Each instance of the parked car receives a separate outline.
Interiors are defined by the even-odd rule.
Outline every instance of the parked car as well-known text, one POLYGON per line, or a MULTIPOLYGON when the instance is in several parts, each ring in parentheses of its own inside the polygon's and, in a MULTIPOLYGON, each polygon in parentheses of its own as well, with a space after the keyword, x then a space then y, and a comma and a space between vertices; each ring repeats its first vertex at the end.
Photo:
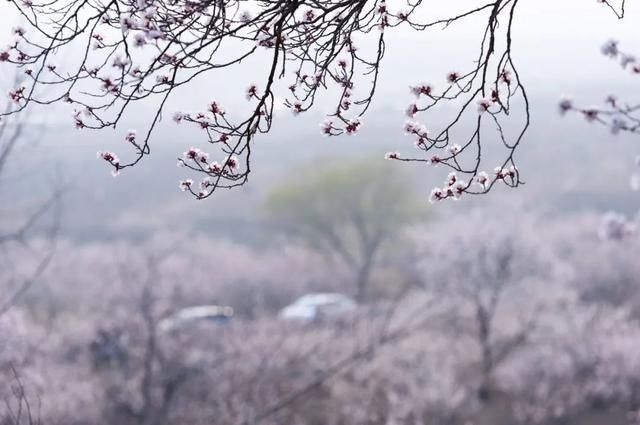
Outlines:
POLYGON ((234 314, 233 308, 228 306, 207 305, 203 306, 196 306, 185 308, 168 317, 163 319, 159 322, 158 327, 161 332, 166 332, 205 322, 217 324, 227 324, 232 318, 234 314))
POLYGON ((297 320, 305 322, 310 322, 342 316, 356 309, 357 305, 352 299, 342 294, 336 293, 313 293, 302 296, 293 303, 281 310, 279 316, 284 319, 291 320, 297 320))

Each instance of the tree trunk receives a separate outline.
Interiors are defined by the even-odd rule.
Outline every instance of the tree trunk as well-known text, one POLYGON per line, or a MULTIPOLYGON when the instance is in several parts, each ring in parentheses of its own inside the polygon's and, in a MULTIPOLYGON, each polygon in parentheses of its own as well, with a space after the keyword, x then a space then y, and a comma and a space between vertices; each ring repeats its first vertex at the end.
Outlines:
POLYGON ((358 303, 362 303, 366 299, 368 286, 370 278, 373 261, 373 256, 370 254, 359 268, 357 272, 356 283, 356 291, 355 298, 358 303))
POLYGON ((491 333, 490 317, 482 307, 479 307, 476 311, 478 323, 478 335, 481 348, 482 376, 482 381, 478 393, 480 400, 487 401, 492 397, 492 377, 494 362, 492 348, 490 339, 491 333))

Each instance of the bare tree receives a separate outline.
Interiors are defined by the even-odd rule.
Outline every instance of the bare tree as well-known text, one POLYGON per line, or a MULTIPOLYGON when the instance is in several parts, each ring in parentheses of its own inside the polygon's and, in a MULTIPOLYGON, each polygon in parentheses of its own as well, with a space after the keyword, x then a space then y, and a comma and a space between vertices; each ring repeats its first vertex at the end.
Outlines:
MULTIPOLYGON (((0 225, 0 266, 3 270, 0 274, 0 283, 4 288, 0 297, 0 316, 7 312, 31 287, 43 273, 51 261, 55 248, 58 230, 61 207, 60 200, 63 191, 60 185, 51 187, 51 192, 44 199, 20 214, 23 218, 18 223, 6 216, 5 225, 0 225), (13 253, 19 250, 23 250, 36 259, 29 272, 13 273, 13 253), (34 239, 39 239, 37 244, 34 239)), ((4 116, 0 123, 0 190, 0 196, 4 211, 0 210, 0 216, 17 212, 10 209, 15 202, 8 198, 7 188, 12 182, 7 183, 7 166, 16 154, 18 150, 26 145, 25 141, 32 141, 39 128, 28 123, 28 114, 14 116, 10 115, 4 116)), ((10 113, 13 105, 9 104, 5 108, 6 113, 10 113)))
MULTIPOLYGON (((420 32, 447 27, 481 16, 487 21, 478 33, 478 52, 466 70, 449 72, 443 89, 437 90, 430 84, 416 84, 411 90, 419 99, 408 107, 407 113, 412 119, 423 111, 427 120, 437 108, 455 102, 461 104, 439 129, 430 131, 420 121, 410 121, 404 129, 415 139, 421 155, 416 157, 389 152, 388 159, 439 164, 458 174, 455 180, 432 191, 432 201, 488 192, 496 183, 516 187, 522 183, 514 155, 530 123, 529 100, 512 54, 513 30, 521 0, 495 0, 459 10, 441 18, 432 18, 427 4, 421 0, 389 5, 383 0, 318 0, 216 1, 119 0, 91 2, 75 0, 64 3, 10 0, 28 25, 13 30, 17 40, 0 53, 0 61, 11 63, 23 70, 29 81, 14 88, 9 95, 18 108, 8 114, 22 113, 31 105, 70 104, 74 109, 74 125, 82 129, 116 128, 137 104, 153 104, 145 131, 130 130, 122 135, 132 148, 132 155, 127 161, 112 152, 98 152, 116 174, 139 163, 151 150, 151 140, 171 95, 182 87, 198 84, 198 79, 232 71, 251 58, 266 62, 265 72, 246 83, 245 97, 251 102, 247 111, 226 111, 219 101, 212 100, 205 113, 174 113, 174 121, 190 123, 205 130, 209 147, 216 151, 212 156, 197 148, 189 149, 178 162, 201 178, 198 186, 190 178, 179 183, 182 189, 199 199, 208 198, 218 188, 232 188, 246 183, 251 169, 252 142, 258 134, 270 131, 277 97, 286 97, 285 105, 296 114, 307 112, 326 91, 335 96, 335 106, 321 127, 324 135, 355 134, 362 126, 361 119, 372 103, 387 47, 386 34, 400 27, 420 32), (496 136, 505 150, 502 159, 490 165, 483 161, 484 140, 496 136), (518 130, 512 135, 505 128, 506 121, 517 123, 518 130), (62 65, 62 57, 78 57, 71 65, 62 65), (473 122, 472 131, 465 131, 463 122, 473 122), (491 137, 485 137, 486 129, 492 129, 491 137), (289 88, 282 91, 280 80, 289 88)), ((598 0, 623 19, 625 1, 598 0)))
POLYGON ((5 413, 0 413, 0 424, 5 425, 37 425, 41 424, 39 413, 35 405, 34 407, 26 393, 25 387, 21 378, 16 369, 11 368, 11 388, 13 399, 4 399, 4 409, 5 413))

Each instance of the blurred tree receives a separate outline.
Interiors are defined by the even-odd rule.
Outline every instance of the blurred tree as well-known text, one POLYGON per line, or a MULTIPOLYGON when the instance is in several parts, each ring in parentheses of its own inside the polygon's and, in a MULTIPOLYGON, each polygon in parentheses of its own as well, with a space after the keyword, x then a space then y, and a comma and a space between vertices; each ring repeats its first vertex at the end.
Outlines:
POLYGON ((478 211, 472 211, 450 225, 456 231, 439 234, 435 228, 429 232, 431 239, 423 249, 424 260, 421 265, 424 274, 429 276, 425 290, 434 291, 441 303, 449 305, 451 322, 457 333, 468 334, 475 339, 478 349, 478 363, 471 367, 480 377, 477 390, 479 399, 488 402, 495 394, 495 375, 502 364, 526 345, 540 318, 541 305, 554 305, 556 301, 552 292, 537 290, 542 280, 553 280, 558 267, 557 260, 545 254, 544 248, 535 232, 525 230, 539 227, 524 213, 516 220, 504 218, 494 219, 478 211))
POLYGON ((405 177, 394 169, 392 165, 369 162, 341 163, 318 171, 304 172, 296 177, 295 183, 288 183, 274 190, 267 199, 266 206, 268 214, 277 228, 288 235, 298 239, 331 259, 337 258, 353 273, 355 285, 354 294, 358 302, 366 297, 371 275, 383 245, 396 237, 404 226, 419 218, 422 214, 419 202, 415 198, 405 177))
MULTIPOLYGON (((18 205, 6 188, 13 188, 18 179, 13 174, 16 169, 11 169, 10 164, 15 155, 23 154, 19 150, 37 140, 42 130, 42 126, 31 122, 28 113, 17 116, 8 116, 0 118, 0 316, 8 312, 33 285, 40 277, 48 266, 54 254, 60 220, 62 188, 59 182, 55 182, 42 198, 31 205, 18 205), (33 261, 25 268, 18 270, 15 265, 16 258, 26 256, 33 261)), ((13 110, 14 106, 4 100, 0 105, 0 111, 6 114, 13 110)), ((45 177, 41 175, 33 179, 33 183, 39 182, 40 187, 45 177)), ((13 79, 13 85, 22 80, 17 75, 13 79)), ((38 169, 42 171, 42 166, 38 165, 38 169)))

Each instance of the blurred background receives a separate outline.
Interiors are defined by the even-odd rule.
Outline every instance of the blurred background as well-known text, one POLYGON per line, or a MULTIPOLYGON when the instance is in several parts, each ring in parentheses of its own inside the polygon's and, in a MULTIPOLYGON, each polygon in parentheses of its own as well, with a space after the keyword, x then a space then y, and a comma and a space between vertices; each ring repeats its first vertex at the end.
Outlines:
MULTIPOLYGON (((426 166, 383 161, 384 152, 412 150, 412 141, 401 134, 412 83, 438 78, 473 57, 478 28, 470 24, 427 35, 391 34, 378 95, 365 118, 362 131, 353 137, 324 138, 319 130, 326 104, 296 118, 285 108, 277 112, 273 132, 256 140, 249 184, 201 202, 184 195, 177 186, 186 171, 174 165, 183 151, 204 142, 200 131, 165 120, 153 141, 151 157, 116 178, 95 157, 96 150, 121 150, 123 131, 75 131, 70 109, 33 109, 25 120, 0 122, 0 399, 0 424, 184 424, 505 425, 518 424, 617 425, 640 423, 640 242, 637 235, 610 233, 611 210, 635 221, 640 198, 629 185, 639 141, 557 113, 558 99, 567 92, 582 102, 601 103, 608 94, 637 94, 639 81, 599 54, 602 43, 616 37, 630 51, 640 52, 637 29, 640 7, 629 3, 625 21, 608 15, 596 1, 524 1, 514 49, 531 98, 532 126, 518 154, 519 169, 526 184, 516 190, 498 187, 488 195, 432 206, 427 195, 444 175, 426 166)), ((239 103, 250 69, 219 81, 205 81, 177 96, 167 108, 170 112, 203 106, 213 97, 239 103)), ((142 128, 147 117, 143 105, 123 125, 142 128)), ((0 9, 9 26, 20 21, 5 4, 0 9)), ((3 90, 12 85, 13 75, 1 76, 3 90)))

